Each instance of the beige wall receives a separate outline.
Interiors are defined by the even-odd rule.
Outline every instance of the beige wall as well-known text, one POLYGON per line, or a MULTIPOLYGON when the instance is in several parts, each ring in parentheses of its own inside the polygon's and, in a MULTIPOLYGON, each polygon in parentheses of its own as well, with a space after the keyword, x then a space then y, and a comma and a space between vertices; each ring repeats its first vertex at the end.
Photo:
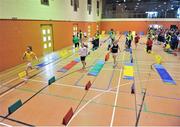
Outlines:
MULTIPOLYGON (((18 19, 22 19, 41 20, 54 20, 73 21, 95 21, 100 20, 101 16, 101 11, 99 16, 97 16, 96 12, 97 3, 96 1, 98 0, 92 0, 92 11, 91 15, 88 14, 87 7, 87 0, 79 0, 79 7, 77 12, 75 12, 74 13, 73 8, 70 4, 70 0, 49 0, 49 6, 43 5, 41 5, 41 0, 0 0, 0 19, 12 19, 12 17, 17 17, 18 19)), ((99 0, 100 2, 101 4, 101 0, 99 0)))

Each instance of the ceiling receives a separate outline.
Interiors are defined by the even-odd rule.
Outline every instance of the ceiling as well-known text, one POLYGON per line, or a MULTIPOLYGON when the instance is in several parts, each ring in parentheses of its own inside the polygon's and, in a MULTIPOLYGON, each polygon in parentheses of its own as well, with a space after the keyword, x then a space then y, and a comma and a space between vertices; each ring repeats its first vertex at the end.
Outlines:
POLYGON ((153 11, 162 12, 166 11, 167 12, 173 12, 177 11, 177 10, 180 6, 180 0, 104 0, 104 9, 102 10, 106 10, 107 8, 107 7, 112 9, 113 10, 117 10, 117 8, 123 8, 123 10, 130 11, 142 12, 143 13, 149 11, 153 11))

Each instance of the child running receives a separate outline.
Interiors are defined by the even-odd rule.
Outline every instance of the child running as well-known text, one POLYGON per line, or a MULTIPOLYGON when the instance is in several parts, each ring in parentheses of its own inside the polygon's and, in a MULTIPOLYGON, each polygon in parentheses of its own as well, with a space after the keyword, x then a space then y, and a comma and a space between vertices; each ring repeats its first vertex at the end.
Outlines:
POLYGON ((147 53, 151 53, 153 42, 149 36, 146 44, 147 46, 147 51, 146 49, 147 53))
POLYGON ((32 50, 32 47, 31 46, 27 46, 27 51, 25 51, 25 53, 23 55, 23 61, 24 59, 27 63, 26 74, 26 78, 27 80, 29 75, 28 71, 33 69, 32 65, 32 61, 35 59, 38 60, 37 56, 36 55, 32 50))
POLYGON ((73 35, 73 41, 75 48, 79 48, 79 39, 77 35, 73 35))
POLYGON ((88 51, 87 44, 86 46, 83 42, 82 45, 80 49, 79 48, 79 53, 81 61, 83 66, 82 69, 85 69, 86 64, 85 60, 87 55, 88 55, 88 51))
POLYGON ((137 45, 139 42, 140 36, 139 38, 138 34, 136 34, 134 39, 135 41, 135 47, 137 50, 137 45))
POLYGON ((112 47, 110 48, 110 52, 111 51, 114 62, 113 68, 115 68, 117 64, 116 57, 117 59, 118 51, 120 52, 120 48, 118 44, 118 40, 116 40, 115 42, 114 40, 112 47))

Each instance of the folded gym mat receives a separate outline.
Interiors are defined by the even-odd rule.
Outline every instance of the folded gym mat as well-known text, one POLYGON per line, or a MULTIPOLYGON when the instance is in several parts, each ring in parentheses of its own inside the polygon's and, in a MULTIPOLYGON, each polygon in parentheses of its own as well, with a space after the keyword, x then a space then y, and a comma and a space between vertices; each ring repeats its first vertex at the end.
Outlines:
POLYGON ((88 75, 97 76, 103 67, 105 63, 106 62, 102 60, 98 60, 96 63, 91 69, 88 74, 88 75))
POLYGON ((77 58, 76 59, 72 61, 59 70, 57 71, 59 72, 63 72, 64 73, 68 71, 69 70, 79 62, 81 61, 79 60, 81 59, 77 58))
POLYGON ((133 80, 134 78, 134 73, 133 64, 131 63, 126 63, 124 67, 123 76, 123 78, 129 80, 133 80))
POLYGON ((156 70, 160 76, 163 81, 164 82, 169 83, 175 85, 176 83, 167 71, 163 66, 159 64, 155 64, 154 66, 156 70))

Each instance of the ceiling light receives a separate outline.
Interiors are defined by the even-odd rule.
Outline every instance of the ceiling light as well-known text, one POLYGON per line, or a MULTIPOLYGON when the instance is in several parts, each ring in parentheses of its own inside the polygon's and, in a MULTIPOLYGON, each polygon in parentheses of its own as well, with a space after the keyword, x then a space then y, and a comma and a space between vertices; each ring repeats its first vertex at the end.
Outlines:
POLYGON ((166 4, 166 2, 163 3, 166 4))

